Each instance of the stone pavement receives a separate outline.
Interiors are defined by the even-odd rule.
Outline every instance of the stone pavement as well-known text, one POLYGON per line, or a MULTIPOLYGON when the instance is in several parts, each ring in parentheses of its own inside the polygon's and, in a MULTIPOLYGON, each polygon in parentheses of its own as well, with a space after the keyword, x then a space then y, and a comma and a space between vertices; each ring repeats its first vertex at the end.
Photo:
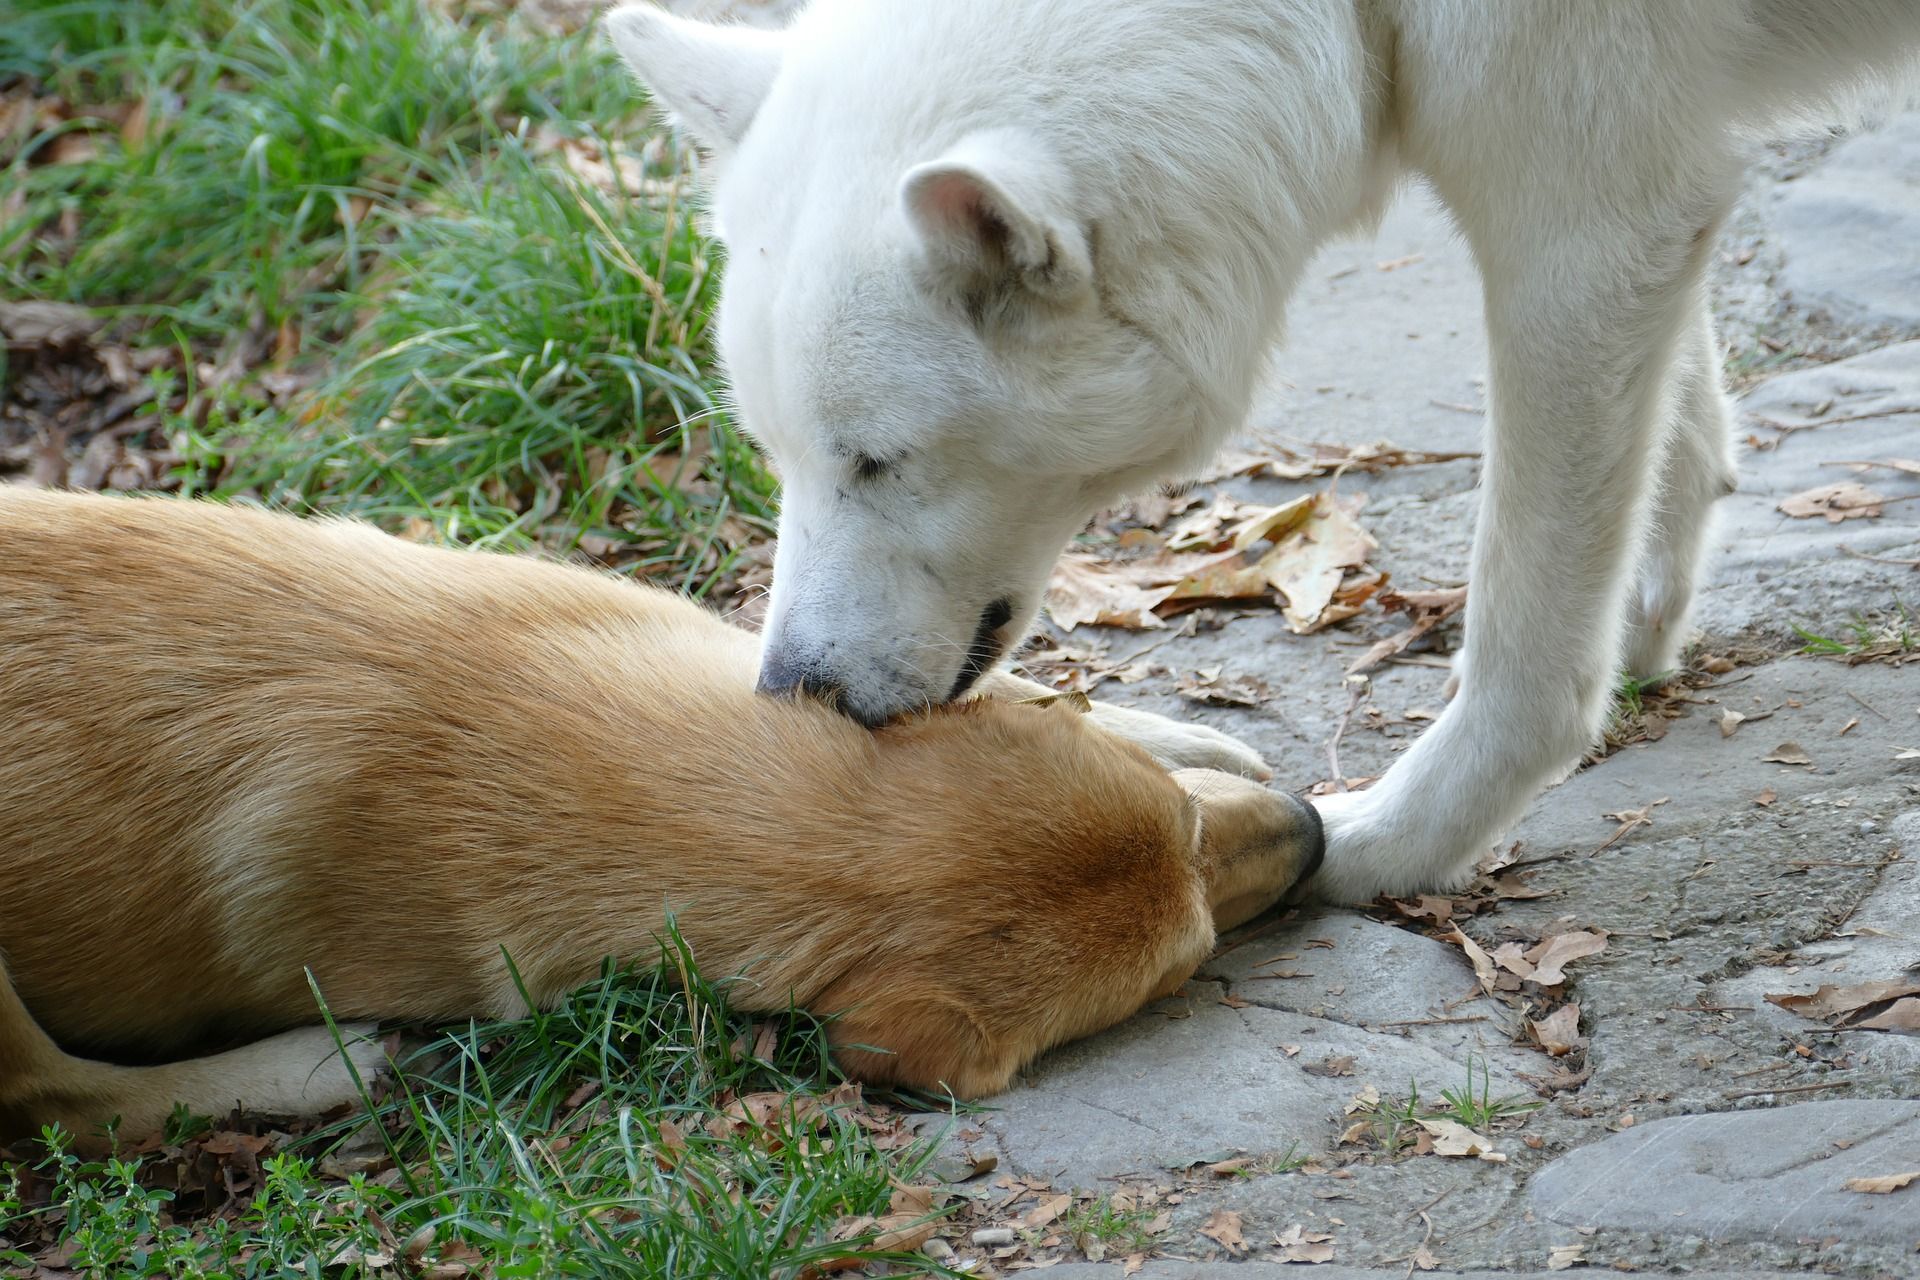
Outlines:
MULTIPOLYGON (((1740 491, 1723 504, 1715 565, 1698 614, 1712 650, 1740 655, 1653 740, 1626 746, 1552 790, 1514 833, 1538 896, 1498 901, 1463 924, 1486 950, 1578 927, 1608 930, 1607 949, 1567 967, 1591 1075, 1488 1128, 1504 1162, 1385 1152, 1365 1136, 1343 1144, 1354 1096, 1369 1085, 1387 1100, 1463 1088, 1541 1100, 1534 1087, 1562 1065, 1531 1045, 1512 1004, 1481 996, 1464 950, 1376 912, 1314 910, 1243 930, 1179 996, 1109 1033, 1046 1058, 965 1132, 1007 1172, 1067 1187, 1179 1186, 1182 1197, 1143 1278, 1264 1276, 1282 1257, 1273 1237, 1294 1227, 1331 1237, 1325 1279, 1407 1274, 1430 1259, 1440 1274, 1538 1274, 1554 1263, 1731 1277, 1806 1273, 1920 1276, 1920 1183, 1884 1196, 1843 1189, 1845 1180, 1920 1170, 1920 1036, 1828 1027, 1765 997, 1920 974, 1920 757, 1920 682, 1902 666, 1799 656, 1795 626, 1827 637, 1920 595, 1920 476, 1883 469, 1857 476, 1836 461, 1920 457, 1920 112, 1864 136, 1770 151, 1729 229, 1715 279, 1734 385, 1744 391, 1740 491), (1781 515, 1779 499, 1813 486, 1858 478, 1891 500, 1880 517, 1833 524, 1781 515), (1235 1257, 1198 1230, 1220 1209, 1239 1213, 1246 1245, 1235 1257), (1254 1161, 1227 1178, 1175 1172, 1238 1153, 1254 1161), (1652 818, 1600 849, 1629 810, 1652 818), (1751 717, 1728 736, 1717 722, 1729 710, 1751 717)), ((1485 362, 1476 282, 1466 251, 1434 207, 1415 195, 1394 209, 1374 243, 1332 248, 1313 269, 1252 435, 1447 450, 1478 448, 1485 362)), ((1328 776, 1327 746, 1346 706, 1341 669, 1387 622, 1297 638, 1274 615, 1253 613, 1154 650, 1169 674, 1098 695, 1200 719, 1257 744, 1291 786, 1328 776), (1261 708, 1202 708, 1173 695, 1176 676, 1211 665, 1268 680, 1276 696, 1261 708)), ((1342 478, 1383 547, 1374 562, 1403 587, 1459 583, 1466 569, 1478 464, 1466 460, 1342 478)), ((1441 703, 1445 670, 1431 658, 1378 671, 1339 746, 1342 773, 1378 774, 1441 703)), ((1058 1280, 1120 1276, 1118 1263, 1051 1267, 1058 1280)), ((1238 496, 1276 502, 1303 487, 1240 481, 1238 496)), ((1106 636, 1115 656, 1158 637, 1106 636)))

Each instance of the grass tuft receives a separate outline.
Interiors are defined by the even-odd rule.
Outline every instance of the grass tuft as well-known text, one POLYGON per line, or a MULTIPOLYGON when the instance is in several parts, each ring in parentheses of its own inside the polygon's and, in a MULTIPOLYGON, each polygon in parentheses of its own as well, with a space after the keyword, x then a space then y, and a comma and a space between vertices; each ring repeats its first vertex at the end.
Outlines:
MULTIPOLYGON (((144 1157, 81 1161, 59 1131, 48 1132, 42 1159, 0 1168, 0 1266, 28 1267, 27 1253, 3 1242, 41 1239, 79 1271, 112 1276, 381 1276, 480 1273, 508 1276, 794 1276, 870 1248, 876 1232, 860 1220, 884 1214, 899 1183, 920 1173, 933 1148, 913 1140, 831 1071, 824 1023, 800 1013, 761 1023, 728 1010, 725 984, 702 979, 678 937, 669 937, 665 961, 649 968, 612 966, 551 1012, 447 1029, 405 1055, 393 1094, 373 1110, 260 1159, 258 1184, 243 1200, 199 1217, 179 1213, 161 1175, 186 1156, 172 1146, 144 1157)), ((173 1138, 219 1130, 207 1119, 182 1117, 173 1138)))
MULTIPOLYGON (((771 526, 771 481, 717 407, 708 324, 719 266, 697 226, 681 154, 646 124, 646 104, 595 30, 554 35, 517 16, 419 0, 39 0, 0 36, 0 139, 0 291, 84 305, 110 319, 96 358, 56 351, 72 368, 0 368, 0 393, 44 439, 48 421, 86 423, 100 373, 154 367, 152 403, 102 419, 169 464, 165 487, 368 518, 416 537, 574 553, 706 593, 771 526)), ((78 447, 86 441, 63 425, 57 438, 78 447)), ((0 421, 0 465, 11 443, 0 421)))

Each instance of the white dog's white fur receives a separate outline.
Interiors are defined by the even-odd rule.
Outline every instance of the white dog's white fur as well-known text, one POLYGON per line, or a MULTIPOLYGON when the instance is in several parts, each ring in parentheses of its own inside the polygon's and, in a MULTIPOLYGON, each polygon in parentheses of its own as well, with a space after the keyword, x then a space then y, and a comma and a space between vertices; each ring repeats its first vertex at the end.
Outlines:
POLYGON ((1374 789, 1326 801, 1329 849, 1319 888, 1345 898, 1455 883, 1541 787, 1564 772, 1595 736, 1616 669, 1665 670, 1681 644, 1713 501, 1734 485, 1730 427, 1701 275, 1737 183, 1742 138, 1907 66, 1920 39, 1915 0, 1251 0, 817 0, 786 33, 693 25, 646 6, 615 10, 606 29, 639 76, 716 159, 713 217, 730 255, 719 337, 742 417, 786 486, 762 683, 830 688, 863 720, 949 697, 1029 625, 1059 549, 1101 506, 1200 465, 1242 422, 1300 270, 1322 241, 1373 220, 1402 174, 1420 175, 1446 202, 1481 266, 1490 336, 1492 418, 1458 697, 1374 789))

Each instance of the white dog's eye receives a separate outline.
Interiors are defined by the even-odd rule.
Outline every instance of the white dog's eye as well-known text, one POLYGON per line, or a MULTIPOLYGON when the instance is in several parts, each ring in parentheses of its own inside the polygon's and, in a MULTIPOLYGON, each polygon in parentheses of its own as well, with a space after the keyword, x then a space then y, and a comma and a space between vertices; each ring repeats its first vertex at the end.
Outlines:
POLYGON ((851 460, 854 473, 857 479, 867 481, 882 478, 889 474, 897 463, 898 459, 885 459, 863 454, 854 454, 851 460))

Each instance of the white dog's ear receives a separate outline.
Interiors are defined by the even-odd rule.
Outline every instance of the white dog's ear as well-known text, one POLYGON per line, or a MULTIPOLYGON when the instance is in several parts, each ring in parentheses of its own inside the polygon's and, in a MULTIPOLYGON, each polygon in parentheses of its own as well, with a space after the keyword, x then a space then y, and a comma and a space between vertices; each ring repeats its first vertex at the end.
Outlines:
POLYGON ((975 312, 986 310, 985 292, 1012 283, 1040 298, 1063 303, 1091 290, 1093 274, 1088 240, 1072 211, 1070 174, 1034 140, 1008 130, 972 135, 942 157, 910 168, 901 182, 901 199, 907 218, 918 236, 929 266, 965 294, 975 312))
POLYGON ((728 152, 744 136, 780 68, 783 40, 777 33, 734 26, 721 26, 680 19, 644 2, 615 9, 604 17, 604 27, 617 51, 648 90, 703 147, 719 155, 728 152))

